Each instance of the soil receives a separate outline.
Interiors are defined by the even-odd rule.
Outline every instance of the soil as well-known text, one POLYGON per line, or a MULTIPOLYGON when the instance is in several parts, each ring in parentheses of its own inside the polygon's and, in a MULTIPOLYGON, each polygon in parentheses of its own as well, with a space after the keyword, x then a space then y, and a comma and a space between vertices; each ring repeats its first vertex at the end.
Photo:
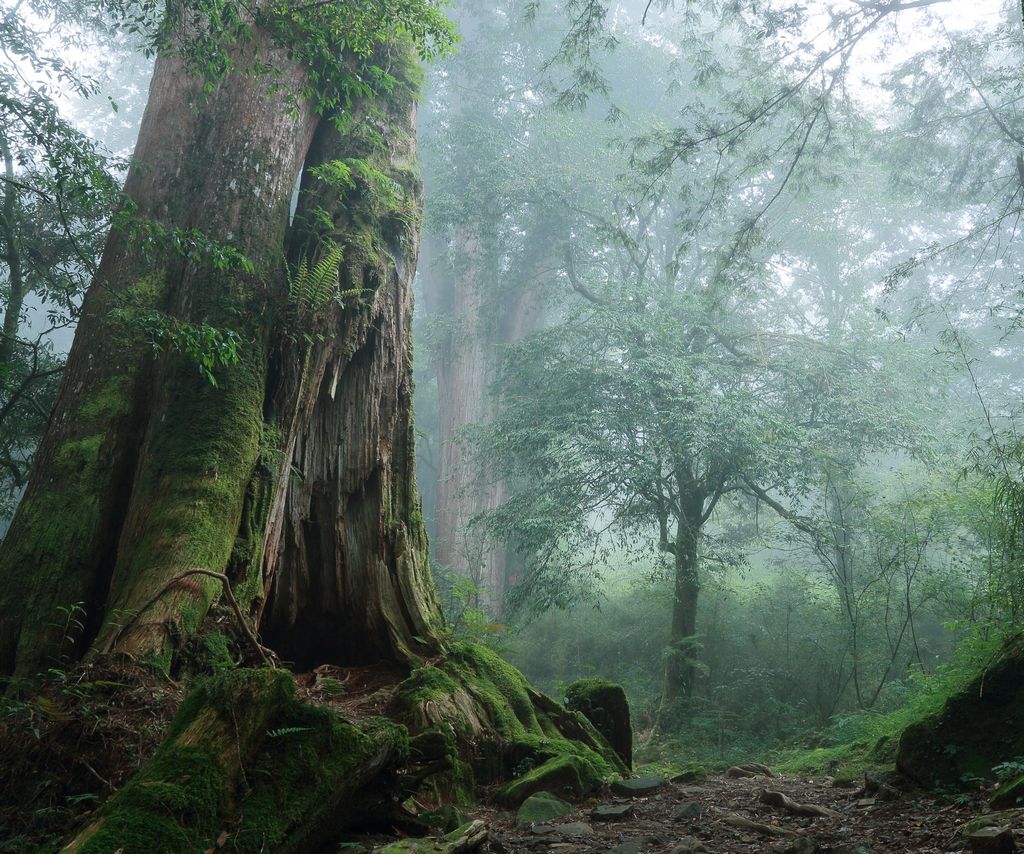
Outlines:
MULTIPOLYGON (((833 786, 828 778, 804 779, 789 777, 735 779, 715 775, 700 783, 667 784, 649 796, 630 799, 605 795, 578 805, 574 812, 546 826, 516 827, 514 814, 495 810, 474 810, 473 817, 485 819, 490 829, 490 840, 483 850, 493 852, 532 852, 641 854, 693 850, 712 852, 792 852, 796 854, 880 854, 884 852, 960 852, 968 847, 959 832, 964 823, 986 812, 983 799, 943 799, 924 792, 901 792, 896 800, 887 801, 833 786), (766 788, 786 794, 794 801, 826 807, 839 812, 839 817, 799 817, 760 802, 760 792, 766 788), (591 809, 600 804, 632 804, 632 815, 619 821, 601 822, 591 819, 591 809), (794 835, 769 835, 728 825, 727 818, 736 816, 775 827, 794 835), (703 848, 687 848, 686 837, 700 843, 703 848), (575 824, 568 831, 559 827, 575 824)), ((1024 826, 1016 830, 1018 843, 1024 842, 1024 826)))
POLYGON ((81 823, 101 801, 119 788, 157 748, 184 694, 183 685, 142 667, 123 663, 115 665, 82 664, 68 670, 53 670, 50 678, 19 700, 0 696, 0 852, 26 852, 63 837, 81 823))

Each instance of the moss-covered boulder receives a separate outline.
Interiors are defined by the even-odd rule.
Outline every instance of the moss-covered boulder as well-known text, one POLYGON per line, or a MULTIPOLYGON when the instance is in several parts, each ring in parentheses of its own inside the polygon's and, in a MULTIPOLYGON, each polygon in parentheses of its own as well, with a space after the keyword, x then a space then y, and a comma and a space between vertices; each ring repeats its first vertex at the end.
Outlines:
POLYGON ((632 769, 633 737, 628 700, 622 686, 600 678, 587 678, 578 680, 570 685, 566 692, 566 707, 585 716, 604 737, 616 752, 627 769, 632 769))
POLYGON ((542 791, 532 795, 525 799, 516 812, 516 822, 520 825, 524 825, 546 823, 565 816, 573 810, 572 805, 550 793, 542 791))
POLYGON ((510 808, 516 808, 532 795, 545 792, 570 800, 578 800, 599 787, 603 781, 602 775, 589 761, 577 755, 567 753, 549 759, 539 766, 525 773, 499 789, 495 796, 496 802, 510 808))
POLYGON ((897 769, 918 784, 931 787, 958 787, 977 779, 992 779, 994 766, 1024 756, 1024 644, 1018 643, 1007 648, 996 663, 979 676, 962 691, 950 698, 938 714, 913 725, 902 733, 896 753, 897 769))
POLYGON ((308 852, 391 804, 390 770, 406 759, 407 730, 381 718, 355 726, 329 710, 298 702, 292 677, 285 670, 228 670, 200 682, 181 706, 164 743, 132 779, 98 811, 91 823, 73 839, 64 851, 92 854, 147 854, 154 851, 187 854, 215 849, 227 852, 308 852))

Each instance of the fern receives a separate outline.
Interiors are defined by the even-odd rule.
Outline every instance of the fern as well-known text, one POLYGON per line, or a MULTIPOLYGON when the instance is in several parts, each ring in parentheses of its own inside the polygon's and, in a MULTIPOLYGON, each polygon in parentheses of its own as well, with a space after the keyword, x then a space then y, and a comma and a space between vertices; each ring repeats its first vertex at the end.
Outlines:
POLYGON ((305 256, 299 262, 293 275, 289 275, 289 301, 298 316, 307 316, 314 314, 322 308, 333 298, 337 297, 338 281, 338 274, 343 255, 343 249, 340 245, 332 244, 322 258, 313 265, 305 256))
POLYGON ((267 732, 267 736, 271 738, 276 738, 311 731, 312 727, 293 726, 288 727, 283 727, 272 729, 267 732))

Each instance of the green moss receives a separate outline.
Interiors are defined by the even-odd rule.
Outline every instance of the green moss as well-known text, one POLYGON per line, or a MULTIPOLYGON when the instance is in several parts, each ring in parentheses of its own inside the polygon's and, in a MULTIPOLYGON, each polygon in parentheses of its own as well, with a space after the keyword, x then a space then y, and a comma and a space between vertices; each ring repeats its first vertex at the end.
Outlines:
POLYGON ((1006 809, 1019 806, 1024 803, 1024 774, 1002 782, 997 788, 989 802, 994 809, 1006 809))
POLYGON ((628 701, 623 688, 617 684, 601 678, 586 678, 572 683, 566 691, 566 707, 583 715, 614 749, 627 769, 632 767, 633 755, 633 738, 628 701))
POLYGON ((297 701, 291 676, 284 671, 236 669, 200 680, 181 706, 164 744, 142 770, 101 810, 93 832, 75 850, 96 854, 160 852, 199 852, 215 848, 229 852, 306 852, 328 841, 334 832, 359 816, 364 802, 372 804, 375 793, 362 790, 381 765, 389 767, 404 761, 408 753, 408 731, 386 719, 376 719, 356 725, 342 719, 329 709, 313 707, 297 701))
POLYGON ((272 731, 255 765, 245 771, 252 788, 244 801, 242 812, 225 846, 227 851, 248 852, 261 851, 304 852, 325 841, 335 817, 351 816, 348 811, 358 800, 359 791, 352 792, 360 770, 384 749, 400 759, 407 749, 407 732, 384 718, 356 726, 342 720, 328 709, 295 705, 281 721, 287 724, 272 731))
POLYGON ((1004 649, 999 660, 962 690, 948 699, 940 712, 907 728, 900 737, 896 760, 898 769, 920 785, 941 787, 962 786, 973 787, 978 779, 994 779, 994 766, 1024 756, 1024 646, 1018 643, 1004 649))
POLYGON ((235 664, 231 651, 231 643, 229 638, 223 633, 219 631, 207 631, 198 638, 198 652, 196 656, 196 663, 202 671, 216 671, 235 668, 235 664))
POLYGON ((570 799, 578 799, 599 787, 603 781, 603 775, 589 762, 580 756, 569 753, 556 756, 524 774, 499 789, 495 796, 497 802, 509 808, 517 807, 530 796, 542 791, 570 799))
POLYGON ((154 851, 188 854, 206 849, 206 841, 217 836, 226 799, 225 776, 219 764, 203 749, 185 746, 169 746, 161 749, 136 777, 117 795, 99 828, 79 850, 85 854, 106 854, 117 850, 127 854, 143 854, 154 851))
POLYGON ((476 786, 519 775, 524 767, 535 769, 548 764, 569 776, 568 788, 578 791, 589 790, 597 782, 614 778, 625 769, 615 752, 588 721, 532 690, 521 673, 483 645, 463 642, 453 644, 449 654, 434 664, 417 669, 402 686, 397 699, 398 711, 417 732, 445 722, 454 728, 459 747, 452 754, 454 769, 441 784, 443 794, 465 803, 472 801, 476 786))
POLYGON ((98 421, 113 417, 120 417, 128 414, 131 407, 131 401, 129 393, 130 386, 129 377, 125 375, 117 375, 109 378, 83 403, 79 410, 80 416, 90 421, 98 421))

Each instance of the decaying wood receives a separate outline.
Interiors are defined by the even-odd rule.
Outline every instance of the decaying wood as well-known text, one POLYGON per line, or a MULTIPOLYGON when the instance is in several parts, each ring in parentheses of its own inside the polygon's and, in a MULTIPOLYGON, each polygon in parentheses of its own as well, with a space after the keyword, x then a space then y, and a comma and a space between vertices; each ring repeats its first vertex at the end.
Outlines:
POLYGON ((868 796, 872 796, 878 800, 886 801, 895 800, 900 797, 900 792, 893 787, 865 773, 863 786, 851 796, 855 799, 862 799, 868 796))
POLYGON ((488 839, 488 829, 482 820, 473 820, 457 838, 449 842, 449 847, 446 854, 465 854, 478 848, 488 839))
POLYGON ((794 815, 816 817, 841 817, 840 813, 829 808, 817 805, 797 803, 781 792, 766 789, 761 791, 759 798, 760 802, 770 806, 780 808, 794 815))

